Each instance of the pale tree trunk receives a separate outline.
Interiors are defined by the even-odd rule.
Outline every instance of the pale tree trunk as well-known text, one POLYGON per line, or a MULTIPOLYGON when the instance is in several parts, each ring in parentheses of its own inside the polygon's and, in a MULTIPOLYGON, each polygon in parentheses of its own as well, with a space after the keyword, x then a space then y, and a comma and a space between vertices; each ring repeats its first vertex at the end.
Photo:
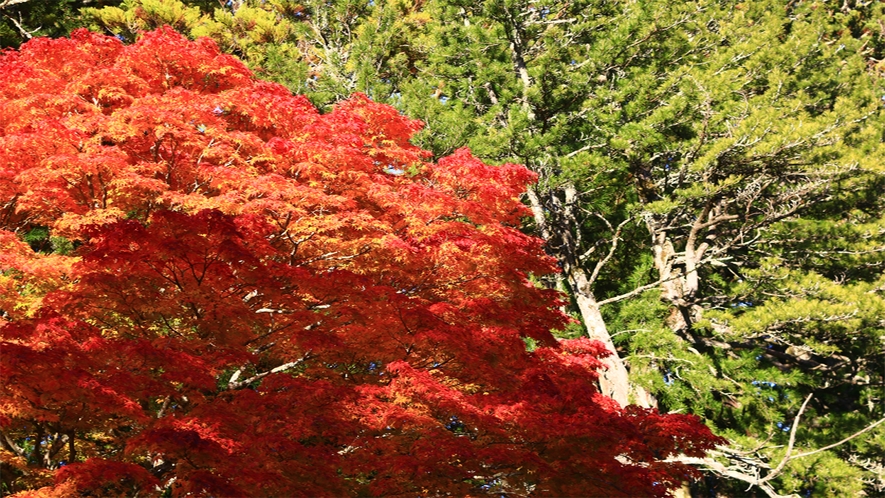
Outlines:
POLYGON ((568 275, 577 305, 589 338, 602 342, 612 355, 602 360, 606 366, 606 370, 600 373, 599 383, 602 394, 611 397, 623 407, 629 404, 630 385, 628 373, 623 361, 618 354, 602 316, 595 297, 589 287, 585 273, 579 269, 572 269, 568 275))
POLYGON ((659 220, 649 213, 646 217, 646 224, 652 239, 653 260, 661 282, 662 300, 674 306, 667 323, 672 330, 690 335, 692 324, 702 319, 703 309, 694 302, 700 286, 700 277, 698 272, 708 251, 716 239, 716 229, 719 224, 736 218, 736 216, 723 213, 721 203, 717 204, 711 199, 694 220, 685 240, 684 251, 677 253, 667 228, 668 224, 665 220, 659 220))
MULTIPOLYGON (((576 245, 572 239, 570 227, 573 223, 564 222, 557 223, 555 227, 547 220, 542 203, 536 192, 530 189, 528 195, 536 224, 543 238, 548 242, 548 246, 560 262, 565 277, 571 290, 589 338, 600 341, 613 354, 601 360, 606 368, 599 376, 600 392, 616 401, 622 407, 632 402, 644 407, 657 406, 654 398, 642 388, 631 384, 628 371, 623 360, 619 355, 601 313, 599 305, 592 290, 592 281, 587 271, 578 265, 576 245)), ((554 213, 558 218, 568 218, 568 212, 554 213)))
POLYGON ((623 407, 631 403, 637 404, 643 407, 651 407, 656 406, 656 402, 650 394, 639 386, 634 386, 630 383, 628 371, 613 342, 610 334, 604 321, 597 301, 587 281, 586 274, 582 269, 570 272, 569 276, 575 299, 589 338, 603 343, 612 354, 602 360, 607 369, 600 373, 599 383, 602 394, 611 397, 623 407))
MULTIPOLYGON (((573 184, 565 187, 566 204, 553 215, 559 222, 553 226, 548 222, 543 205, 536 192, 530 188, 528 194, 537 227, 562 266, 565 279, 573 294, 589 338, 601 341, 612 354, 601 360, 606 367, 599 377, 600 393, 610 397, 623 407, 631 403, 631 392, 634 393, 633 402, 645 407, 657 406, 654 398, 641 388, 631 385, 625 363, 618 354, 604 321, 597 301, 592 291, 592 284, 604 261, 599 264, 591 276, 581 267, 579 259, 579 244, 573 238, 570 228, 580 226, 571 210, 572 202, 577 195, 573 184), (562 241, 558 248, 552 248, 550 243, 555 240, 562 241)), ((512 62, 523 88, 522 107, 529 122, 534 121, 536 117, 529 100, 528 92, 533 83, 527 67, 522 26, 516 16, 510 13, 512 24, 508 33, 512 62)), ((617 234, 613 242, 616 246, 617 234)))
POLYGON ((653 220, 647 218, 647 225, 652 237, 652 249, 654 266, 658 273, 661 284, 661 299, 672 306, 671 312, 666 321, 668 326, 675 331, 685 331, 692 325, 685 300, 685 275, 681 268, 673 268, 677 260, 677 255, 673 245, 665 230, 658 228, 653 220))

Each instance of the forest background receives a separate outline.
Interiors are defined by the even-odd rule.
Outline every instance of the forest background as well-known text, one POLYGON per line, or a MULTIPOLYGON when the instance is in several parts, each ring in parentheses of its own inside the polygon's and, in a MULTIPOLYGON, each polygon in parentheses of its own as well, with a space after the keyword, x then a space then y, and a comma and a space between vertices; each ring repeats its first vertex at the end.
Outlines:
POLYGON ((266 78, 305 96, 322 111, 358 91, 426 123, 414 143, 442 157, 465 145, 486 162, 524 164, 541 176, 526 198, 534 214, 524 229, 544 238, 563 273, 540 284, 565 291, 572 298, 567 310, 577 321, 559 335, 599 339, 617 352, 600 384, 615 401, 698 415, 730 443, 697 464, 708 477, 693 490, 733 495, 762 492, 771 496, 885 496, 885 342, 885 165, 882 160, 885 130, 885 3, 872 1, 595 1, 455 0, 343 1, 234 0, 228 1, 126 0, 122 2, 1 0, 0 43, 11 48, 34 36, 62 36, 81 26, 132 41, 142 32, 167 24, 190 37, 208 36, 266 78))

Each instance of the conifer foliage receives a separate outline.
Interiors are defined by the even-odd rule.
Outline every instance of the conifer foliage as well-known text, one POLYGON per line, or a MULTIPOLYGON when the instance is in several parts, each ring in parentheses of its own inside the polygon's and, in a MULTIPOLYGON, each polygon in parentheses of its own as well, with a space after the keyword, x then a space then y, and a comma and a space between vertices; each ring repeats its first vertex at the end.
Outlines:
POLYGON ((532 285, 528 277, 555 271, 540 242, 517 229, 528 213, 517 197, 536 176, 520 165, 487 166, 463 149, 436 162, 408 141, 421 125, 357 93, 325 115, 281 86, 255 80, 249 70, 206 38, 192 43, 166 27, 144 35, 133 45, 82 30, 67 39, 36 39, 0 57, 0 311, 0 446, 4 491, 30 496, 296 496, 494 494, 664 496, 693 473, 689 467, 665 460, 678 455, 701 456, 718 441, 696 417, 621 406, 596 392, 594 381, 606 352, 600 342, 583 339, 556 341, 548 330, 565 325, 557 293, 532 285))

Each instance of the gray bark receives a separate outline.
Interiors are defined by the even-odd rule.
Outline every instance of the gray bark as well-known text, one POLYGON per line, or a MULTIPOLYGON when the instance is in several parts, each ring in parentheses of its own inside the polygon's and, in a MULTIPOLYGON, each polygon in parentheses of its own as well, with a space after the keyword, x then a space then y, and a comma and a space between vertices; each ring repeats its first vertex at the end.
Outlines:
POLYGON ((624 361, 618 353, 601 313, 599 304, 592 290, 593 278, 587 271, 578 264, 577 253, 578 248, 571 234, 571 226, 577 222, 569 217, 566 209, 560 209, 556 214, 560 221, 553 226, 545 214, 541 200, 536 192, 530 189, 528 195, 536 224, 541 235, 548 243, 548 247, 561 264, 564 276, 570 287, 589 338, 602 342, 612 355, 601 360, 607 369, 600 373, 599 382, 601 393, 612 398, 622 406, 627 406, 631 401, 644 407, 656 406, 652 396, 643 389, 630 383, 628 370, 624 361))

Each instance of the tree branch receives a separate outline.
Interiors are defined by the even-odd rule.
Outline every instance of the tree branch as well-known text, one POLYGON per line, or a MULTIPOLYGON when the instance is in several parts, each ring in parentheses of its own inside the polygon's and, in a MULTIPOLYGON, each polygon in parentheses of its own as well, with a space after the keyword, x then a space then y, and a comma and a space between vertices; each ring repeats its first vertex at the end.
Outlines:
POLYGON ((302 358, 279 366, 268 371, 257 374, 241 381, 236 381, 241 370, 237 371, 228 383, 228 389, 232 390, 241 388, 274 373, 278 373, 293 368, 310 358, 310 351, 308 351, 302 358))
POLYGON ((837 447, 873 429, 879 425, 885 422, 885 418, 882 418, 859 431, 833 444, 811 451, 799 454, 791 458, 796 459, 805 457, 837 447))
POLYGON ((630 217, 620 223, 616 229, 612 229, 612 226, 602 215, 596 214, 596 215, 605 222, 609 229, 613 231, 610 248, 606 256, 598 261, 589 279, 590 284, 593 284, 597 279, 602 268, 610 261, 618 247, 618 243, 621 238, 621 233, 623 229, 629 222, 633 220, 633 217, 630 217))
POLYGON ((794 447, 796 434, 802 413, 803 413, 814 394, 809 394, 806 398, 793 421, 789 440, 786 452, 784 457, 775 469, 769 473, 766 477, 761 480, 760 483, 766 482, 778 476, 786 464, 791 458, 791 454, 794 447))
MULTIPOLYGON (((19 19, 17 22, 12 16, 4 14, 4 16, 12 22, 19 31, 24 39, 29 40, 33 38, 33 33, 37 31, 42 28, 42 26, 30 31, 25 30, 21 23, 21 17, 19 14, 19 19)), ((4 8, 0 4, 0 9, 4 8)))
POLYGON ((15 443, 6 433, 0 431, 0 446, 14 453, 20 457, 26 457, 25 451, 17 445, 15 443))
POLYGON ((600 301, 596 304, 600 306, 620 301, 632 297, 652 288, 656 287, 665 282, 674 280, 680 278, 681 274, 667 279, 660 279, 652 283, 641 286, 629 292, 610 298, 600 301))
POLYGON ((25 3, 29 2, 31 0, 4 0, 0 1, 0 10, 10 7, 14 5, 25 3))

